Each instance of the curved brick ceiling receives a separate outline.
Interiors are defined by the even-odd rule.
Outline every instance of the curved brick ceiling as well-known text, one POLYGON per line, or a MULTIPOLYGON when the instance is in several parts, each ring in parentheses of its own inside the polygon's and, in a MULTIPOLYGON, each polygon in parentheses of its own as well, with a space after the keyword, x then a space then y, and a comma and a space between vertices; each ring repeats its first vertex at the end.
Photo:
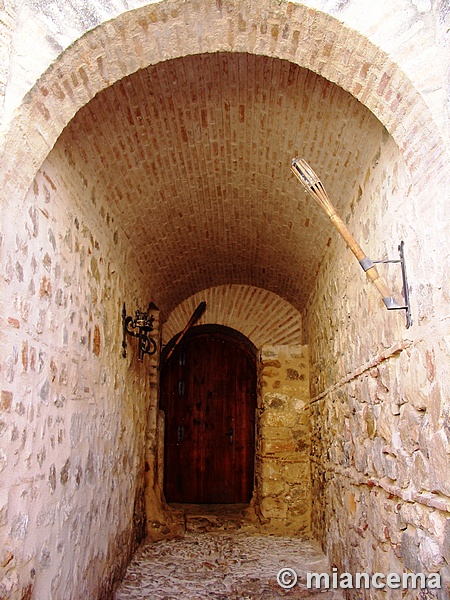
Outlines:
POLYGON ((302 190, 289 168, 292 156, 304 156, 320 176, 343 218, 386 134, 378 120, 347 92, 309 71, 279 59, 239 53, 220 53, 185 57, 160 63, 127 77, 97 95, 88 105, 81 109, 63 133, 58 143, 84 163, 105 190, 113 211, 132 244, 156 303, 166 315, 179 303, 202 289, 233 283, 251 285, 275 292, 301 310, 309 295, 331 236, 336 235, 322 212, 302 190))

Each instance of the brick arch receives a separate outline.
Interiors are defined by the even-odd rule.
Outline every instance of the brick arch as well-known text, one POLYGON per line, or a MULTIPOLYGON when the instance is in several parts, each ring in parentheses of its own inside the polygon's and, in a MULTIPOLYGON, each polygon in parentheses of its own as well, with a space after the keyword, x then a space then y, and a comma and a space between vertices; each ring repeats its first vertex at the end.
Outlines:
POLYGON ((5 167, 2 189, 6 197, 25 193, 38 169, 63 130, 78 110, 88 103, 96 94, 120 79, 148 65, 185 55, 220 51, 247 52, 285 59, 315 72, 348 91, 377 116, 393 137, 403 153, 418 190, 426 187, 430 192, 430 181, 439 189, 448 177, 448 162, 445 147, 430 112, 420 94, 395 63, 363 35, 345 26, 337 19, 325 13, 294 3, 276 3, 264 0, 258 4, 258 12, 251 16, 242 14, 231 1, 228 6, 215 0, 192 4, 176 0, 159 2, 126 12, 86 33, 65 50, 28 93, 10 125, 6 138, 5 167), (16 164, 21 164, 20 176, 12 167, 16 164), (116 49, 120 43, 120 60, 116 49))
POLYGON ((182 302, 171 312, 162 327, 162 344, 167 344, 178 332, 182 331, 196 308, 202 301, 206 301, 208 307, 196 325, 213 324, 224 325, 240 332, 246 337, 259 349, 264 345, 300 345, 302 341, 302 322, 300 313, 289 303, 276 294, 266 290, 252 286, 232 284, 213 287, 193 295, 182 302))

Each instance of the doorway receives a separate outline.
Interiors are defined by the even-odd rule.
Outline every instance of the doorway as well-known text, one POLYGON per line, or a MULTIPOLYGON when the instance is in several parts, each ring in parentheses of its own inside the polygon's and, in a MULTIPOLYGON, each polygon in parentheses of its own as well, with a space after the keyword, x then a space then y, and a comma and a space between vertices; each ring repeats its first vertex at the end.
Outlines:
MULTIPOLYGON (((190 503, 248 503, 252 497, 254 478, 256 390, 256 349, 245 336, 228 327, 205 325, 193 327, 176 347, 166 364, 162 363, 160 405, 165 414, 165 449, 164 492, 167 502, 190 503)), ((175 337, 166 348, 165 355, 174 344, 175 337)))

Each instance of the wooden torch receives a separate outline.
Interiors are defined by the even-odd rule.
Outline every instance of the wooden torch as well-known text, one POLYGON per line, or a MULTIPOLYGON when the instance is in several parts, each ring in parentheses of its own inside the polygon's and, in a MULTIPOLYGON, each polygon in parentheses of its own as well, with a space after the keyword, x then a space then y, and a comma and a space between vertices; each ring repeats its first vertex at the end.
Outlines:
POLYGON ((294 158, 292 161, 291 169, 298 179, 304 188, 324 210, 344 240, 358 260, 369 280, 373 283, 380 293, 387 308, 391 310, 401 308, 395 299, 391 294, 387 286, 380 276, 371 259, 367 257, 343 221, 338 215, 334 206, 330 201, 328 196, 322 183, 316 174, 306 161, 302 159, 294 158))

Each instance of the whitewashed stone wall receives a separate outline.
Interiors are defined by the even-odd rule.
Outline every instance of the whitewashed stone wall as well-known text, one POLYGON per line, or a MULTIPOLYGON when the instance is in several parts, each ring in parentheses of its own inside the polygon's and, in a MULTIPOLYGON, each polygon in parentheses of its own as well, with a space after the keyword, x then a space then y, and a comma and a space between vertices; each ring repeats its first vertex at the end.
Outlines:
MULTIPOLYGON (((311 351, 313 517, 314 532, 323 542, 335 564, 342 570, 353 572, 440 572, 446 591, 436 597, 447 598, 449 582, 450 438, 448 427, 449 404, 450 326, 448 317, 449 285, 444 266, 449 262, 449 250, 443 246, 445 218, 436 224, 435 215, 445 211, 445 198, 432 198, 425 204, 418 204, 406 169, 392 140, 387 138, 361 183, 360 194, 351 202, 351 210, 346 217, 350 228, 372 259, 398 258, 397 244, 404 239, 414 326, 405 330, 403 310, 396 313, 386 311, 375 289, 367 282, 357 262, 338 235, 334 235, 328 258, 319 275, 316 292, 305 314, 305 337, 311 351)), ((401 302, 401 272, 398 266, 379 265, 379 269, 401 302)), ((410 591, 408 598, 420 598, 419 592, 410 591)), ((374 589, 366 597, 377 598, 374 589)))
MULTIPOLYGON (((139 288, 139 269, 126 259, 129 249, 97 183, 80 158, 71 154, 70 141, 63 136, 39 172, 24 202, 9 214, 10 227, 1 233, 1 330, 0 359, 2 380, 0 409, 0 597, 12 600, 26 598, 108 598, 114 580, 120 576, 137 544, 145 535, 144 482, 146 429, 155 430, 156 393, 154 397, 153 421, 147 422, 150 404, 150 380, 154 372, 149 358, 138 364, 135 343, 129 341, 127 358, 122 357, 121 311, 124 300, 130 313, 148 307, 148 291, 139 288)), ((149 436, 150 454, 155 451, 149 436)))

